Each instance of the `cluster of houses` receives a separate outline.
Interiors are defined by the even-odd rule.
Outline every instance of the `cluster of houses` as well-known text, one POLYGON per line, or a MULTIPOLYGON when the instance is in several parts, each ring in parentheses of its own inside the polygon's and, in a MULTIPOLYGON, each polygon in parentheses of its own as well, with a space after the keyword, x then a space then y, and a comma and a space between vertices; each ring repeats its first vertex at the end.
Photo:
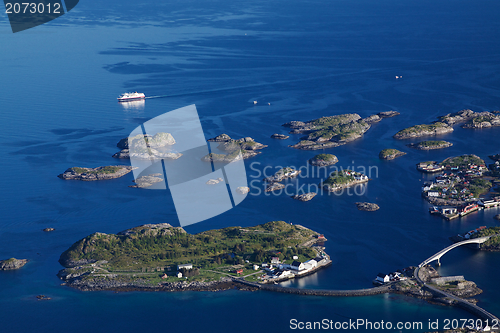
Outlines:
MULTIPOLYGON (((478 203, 474 202, 470 202, 456 207, 440 207, 434 206, 429 209, 431 214, 438 214, 445 218, 449 220, 456 218, 460 216, 464 216, 472 212, 476 211, 481 208, 478 203)), ((477 201, 480 202, 482 201, 477 201)))
POLYGON ((444 170, 444 166, 442 166, 436 162, 434 161, 430 161, 426 162, 422 162, 417 164, 417 169, 422 172, 431 173, 442 171, 444 170))
POLYGON ((288 279, 293 278, 299 276, 305 275, 314 271, 320 267, 328 263, 329 259, 324 255, 303 262, 299 261, 297 256, 292 257, 294 260, 291 264, 281 263, 277 257, 273 257, 270 264, 264 263, 262 265, 266 273, 258 277, 258 279, 264 282, 268 282, 272 281, 288 279))
POLYGON ((469 239, 473 238, 472 236, 476 234, 485 229, 486 229, 486 226, 482 226, 478 228, 477 228, 466 233, 462 235, 460 234, 457 236, 460 238, 469 239))
POLYGON ((355 180, 360 181, 364 181, 368 180, 368 176, 365 175, 361 173, 350 170, 343 170, 343 171, 346 176, 350 176, 354 177, 355 180))
POLYGON ((264 178, 264 182, 265 181, 269 183, 280 182, 287 178, 290 178, 298 176, 301 171, 290 167, 286 167, 281 169, 273 175, 274 176, 264 178))
MULTIPOLYGON (((177 278, 182 278, 183 276, 182 272, 180 271, 184 269, 187 270, 193 269, 193 265, 188 263, 189 264, 181 264, 177 265, 177 272, 176 274, 177 278)), ((161 277, 163 279, 169 278, 168 277, 168 276, 165 272, 161 277)))
POLYGON ((403 276, 401 272, 393 272, 388 274, 380 273, 379 273, 373 282, 376 284, 383 284, 400 281, 406 280, 407 278, 403 276))
POLYGON ((424 162, 417 164, 417 168, 422 171, 426 168, 430 168, 429 170, 441 171, 445 169, 450 171, 438 176, 437 176, 433 182, 426 182, 422 187, 422 196, 430 198, 439 198, 448 200, 450 199, 464 201, 467 203, 457 207, 434 207, 430 208, 430 212, 439 214, 448 219, 466 215, 483 207, 486 208, 500 205, 500 198, 486 200, 475 198, 473 193, 469 189, 471 179, 483 176, 484 172, 488 170, 485 165, 470 164, 466 166, 441 166, 432 162, 424 162), (439 170, 438 167, 443 167, 439 170))

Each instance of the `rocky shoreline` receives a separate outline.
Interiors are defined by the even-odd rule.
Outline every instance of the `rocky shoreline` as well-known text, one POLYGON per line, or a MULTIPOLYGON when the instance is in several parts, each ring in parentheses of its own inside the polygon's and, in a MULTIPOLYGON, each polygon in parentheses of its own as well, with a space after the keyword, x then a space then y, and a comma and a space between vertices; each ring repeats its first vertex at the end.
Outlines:
POLYGON ((414 149, 421 150, 431 150, 447 148, 453 146, 453 144, 449 142, 445 141, 423 141, 421 142, 408 144, 407 146, 414 149))
POLYGON ((247 159, 262 153, 256 150, 260 150, 269 146, 256 142, 252 137, 245 137, 237 140, 233 139, 227 134, 221 134, 213 138, 206 140, 209 142, 216 142, 220 144, 216 148, 228 154, 211 153, 203 157, 202 160, 208 162, 223 162, 228 163, 242 159, 247 159))
POLYGON ((452 127, 445 123, 441 122, 438 122, 428 125, 425 124, 412 126, 402 130, 396 133, 393 137, 396 139, 400 140, 416 138, 426 136, 434 136, 449 133, 454 131, 453 127, 452 127))
POLYGON ((406 153, 404 152, 402 152, 396 149, 383 149, 379 154, 379 158, 385 160, 392 160, 398 157, 406 155, 406 153))
POLYGON ((14 270, 19 269, 25 265, 30 260, 25 259, 21 259, 11 258, 9 259, 0 261, 0 270, 14 270))
POLYGON ((64 281, 62 285, 68 286, 83 291, 115 291, 122 292, 139 291, 162 292, 197 291, 208 291, 215 292, 233 289, 244 290, 257 290, 258 288, 246 285, 235 283, 231 278, 223 277, 218 281, 212 281, 208 282, 196 281, 189 282, 185 281, 173 282, 166 282, 154 284, 147 283, 146 280, 140 278, 133 281, 125 279, 102 277, 97 276, 90 279, 83 279, 79 276, 66 277, 63 270, 58 273, 58 277, 64 281))
POLYGON ((60 178, 66 180, 74 180, 91 181, 106 180, 118 178, 122 177, 130 172, 136 168, 129 166, 118 165, 116 166, 103 166, 95 168, 73 167, 68 169, 63 173, 57 176, 60 178))
POLYGON ((294 199, 297 200, 304 202, 312 200, 317 194, 318 193, 312 192, 308 192, 310 193, 306 193, 299 195, 298 194, 291 197, 294 199))
POLYGON ((324 167, 324 166, 328 166, 336 164, 338 162, 338 158, 334 155, 330 154, 319 154, 308 160, 309 165, 324 167))
POLYGON ((375 203, 361 202, 356 202, 357 209, 361 211, 367 211, 372 212, 377 210, 381 208, 376 204, 375 203))
POLYGON ((121 149, 119 152, 115 153, 112 157, 122 159, 129 159, 131 158, 143 160, 158 159, 169 159, 174 160, 180 158, 183 154, 173 151, 171 151, 169 147, 175 144, 176 142, 171 133, 159 132, 153 136, 146 134, 145 135, 139 134, 133 137, 123 138, 117 143, 117 147, 121 149))
POLYGON ((451 113, 437 118, 439 119, 431 124, 415 125, 402 130, 394 135, 394 139, 407 139, 425 136, 432 136, 449 133, 453 131, 453 126, 460 123, 466 123, 461 126, 462 128, 477 129, 500 126, 500 115, 494 112, 475 112, 469 109, 465 109, 455 113, 451 113))
POLYGON ((344 114, 319 118, 305 122, 301 121, 292 121, 281 125, 291 129, 290 134, 308 134, 300 139, 302 140, 294 145, 288 146, 296 149, 307 150, 314 150, 330 148, 340 146, 362 137, 365 132, 369 130, 372 124, 378 122, 383 118, 394 116, 400 113, 389 111, 364 118, 355 113, 349 114, 344 114))

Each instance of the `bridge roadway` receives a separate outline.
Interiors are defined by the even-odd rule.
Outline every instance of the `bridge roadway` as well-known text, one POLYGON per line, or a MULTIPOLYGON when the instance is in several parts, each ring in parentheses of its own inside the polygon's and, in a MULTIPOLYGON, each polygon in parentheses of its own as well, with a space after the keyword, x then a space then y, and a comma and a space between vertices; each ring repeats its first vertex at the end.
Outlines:
POLYGON ((416 268, 414 272, 414 276, 418 283, 425 288, 435 295, 439 295, 453 299, 456 303, 456 305, 474 314, 480 318, 488 321, 490 325, 495 322, 498 323, 499 319, 495 316, 482 308, 463 299, 444 291, 429 285, 422 281, 419 275, 420 269, 424 266, 435 260, 439 260, 442 256, 451 250, 455 248, 463 245, 476 243, 477 244, 481 244, 498 234, 458 242, 440 251, 427 259, 423 262, 416 268))
POLYGON ((424 288, 429 290, 433 295, 438 295, 452 299, 457 302, 455 305, 462 308, 467 311, 471 312, 483 320, 487 320, 489 325, 491 325, 495 323, 499 323, 499 319, 495 316, 484 309, 476 305, 456 296, 434 287, 427 284, 420 279, 419 272, 421 268, 419 265, 414 272, 414 276, 418 283, 424 288))
POLYGON ((472 239, 467 240, 455 243, 452 245, 440 251, 429 258, 427 259, 418 266, 422 267, 426 265, 435 260, 438 260, 438 264, 441 264, 440 263, 439 259, 445 254, 451 250, 457 247, 467 244, 473 244, 471 243, 481 244, 485 242, 495 235, 491 235, 489 236, 488 236, 472 239))

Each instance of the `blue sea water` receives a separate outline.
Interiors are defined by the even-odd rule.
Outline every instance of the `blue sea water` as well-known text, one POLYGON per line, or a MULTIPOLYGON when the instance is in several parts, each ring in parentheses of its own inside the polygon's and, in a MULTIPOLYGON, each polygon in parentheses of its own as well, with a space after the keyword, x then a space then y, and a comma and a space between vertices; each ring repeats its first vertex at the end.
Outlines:
MULTIPOLYGON (((406 141, 395 141, 391 136, 406 126, 434 121, 437 116, 467 108, 475 110, 499 110, 500 66, 498 2, 490 0, 472 2, 459 0, 429 1, 356 0, 267 2, 263 1, 164 2, 106 1, 83 1, 68 14, 46 25, 12 35, 6 16, 0 16, 1 122, 0 167, 3 173, 0 200, 0 258, 27 258, 31 260, 22 270, 0 273, 0 321, 5 332, 114 331, 125 332, 179 330, 215 332, 267 330, 288 331, 290 318, 302 321, 364 319, 375 321, 421 321, 425 325, 435 319, 475 318, 465 311, 396 295, 350 298, 329 298, 232 291, 213 293, 141 293, 81 292, 61 286, 56 274, 61 269, 58 256, 74 242, 96 231, 113 233, 145 223, 178 223, 169 192, 131 189, 132 175, 105 182, 70 182, 55 177, 70 166, 96 166, 123 163, 110 156, 118 151, 115 143, 144 121, 179 107, 196 104, 207 139, 224 132, 233 137, 249 136, 269 146, 258 156, 246 161, 249 181, 260 177, 258 171, 267 166, 302 166, 318 152, 299 151, 286 147, 300 139, 298 135, 284 141, 270 139, 272 133, 287 133, 282 123, 350 112, 366 116, 386 110, 398 110, 402 115, 375 123, 362 139, 327 151, 337 156, 341 167, 377 167, 362 195, 321 195, 306 203, 296 202, 284 194, 278 196, 252 195, 236 208, 204 222, 185 228, 189 233, 232 225, 249 226, 275 220, 284 220, 319 231, 327 236, 326 250, 333 258, 332 266, 316 274, 287 284, 295 287, 344 289, 369 287, 376 274, 414 265, 450 244, 448 237, 482 225, 495 226, 497 209, 483 211, 449 223, 429 215, 419 187, 428 178, 415 171, 414 163, 472 152, 484 158, 498 152, 499 129, 472 131, 459 128, 442 138, 455 143, 450 149, 427 152, 408 150, 406 141), (128 108, 115 102, 116 95, 125 91, 138 91, 163 98, 149 99, 142 105, 128 108), (409 153, 395 161, 379 161, 377 152, 391 146, 409 153), (354 202, 373 201, 382 208, 374 213, 357 211, 354 202), (48 302, 36 301, 38 293, 52 297, 48 302), (44 227, 56 227, 56 232, 42 233, 44 227)), ((494 314, 500 315, 498 279, 500 254, 478 252, 468 248, 457 248, 442 258, 442 275, 463 275, 484 290, 478 304, 494 314)), ((318 184, 318 176, 289 181, 296 188, 303 184, 318 184)))

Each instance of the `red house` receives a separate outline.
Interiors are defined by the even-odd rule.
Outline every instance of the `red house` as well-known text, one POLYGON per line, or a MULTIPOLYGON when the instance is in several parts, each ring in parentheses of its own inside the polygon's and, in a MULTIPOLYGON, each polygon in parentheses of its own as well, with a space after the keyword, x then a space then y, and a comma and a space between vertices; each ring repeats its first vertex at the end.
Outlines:
POLYGON ((236 274, 242 274, 243 273, 243 269, 238 269, 237 271, 236 269, 236 274))

